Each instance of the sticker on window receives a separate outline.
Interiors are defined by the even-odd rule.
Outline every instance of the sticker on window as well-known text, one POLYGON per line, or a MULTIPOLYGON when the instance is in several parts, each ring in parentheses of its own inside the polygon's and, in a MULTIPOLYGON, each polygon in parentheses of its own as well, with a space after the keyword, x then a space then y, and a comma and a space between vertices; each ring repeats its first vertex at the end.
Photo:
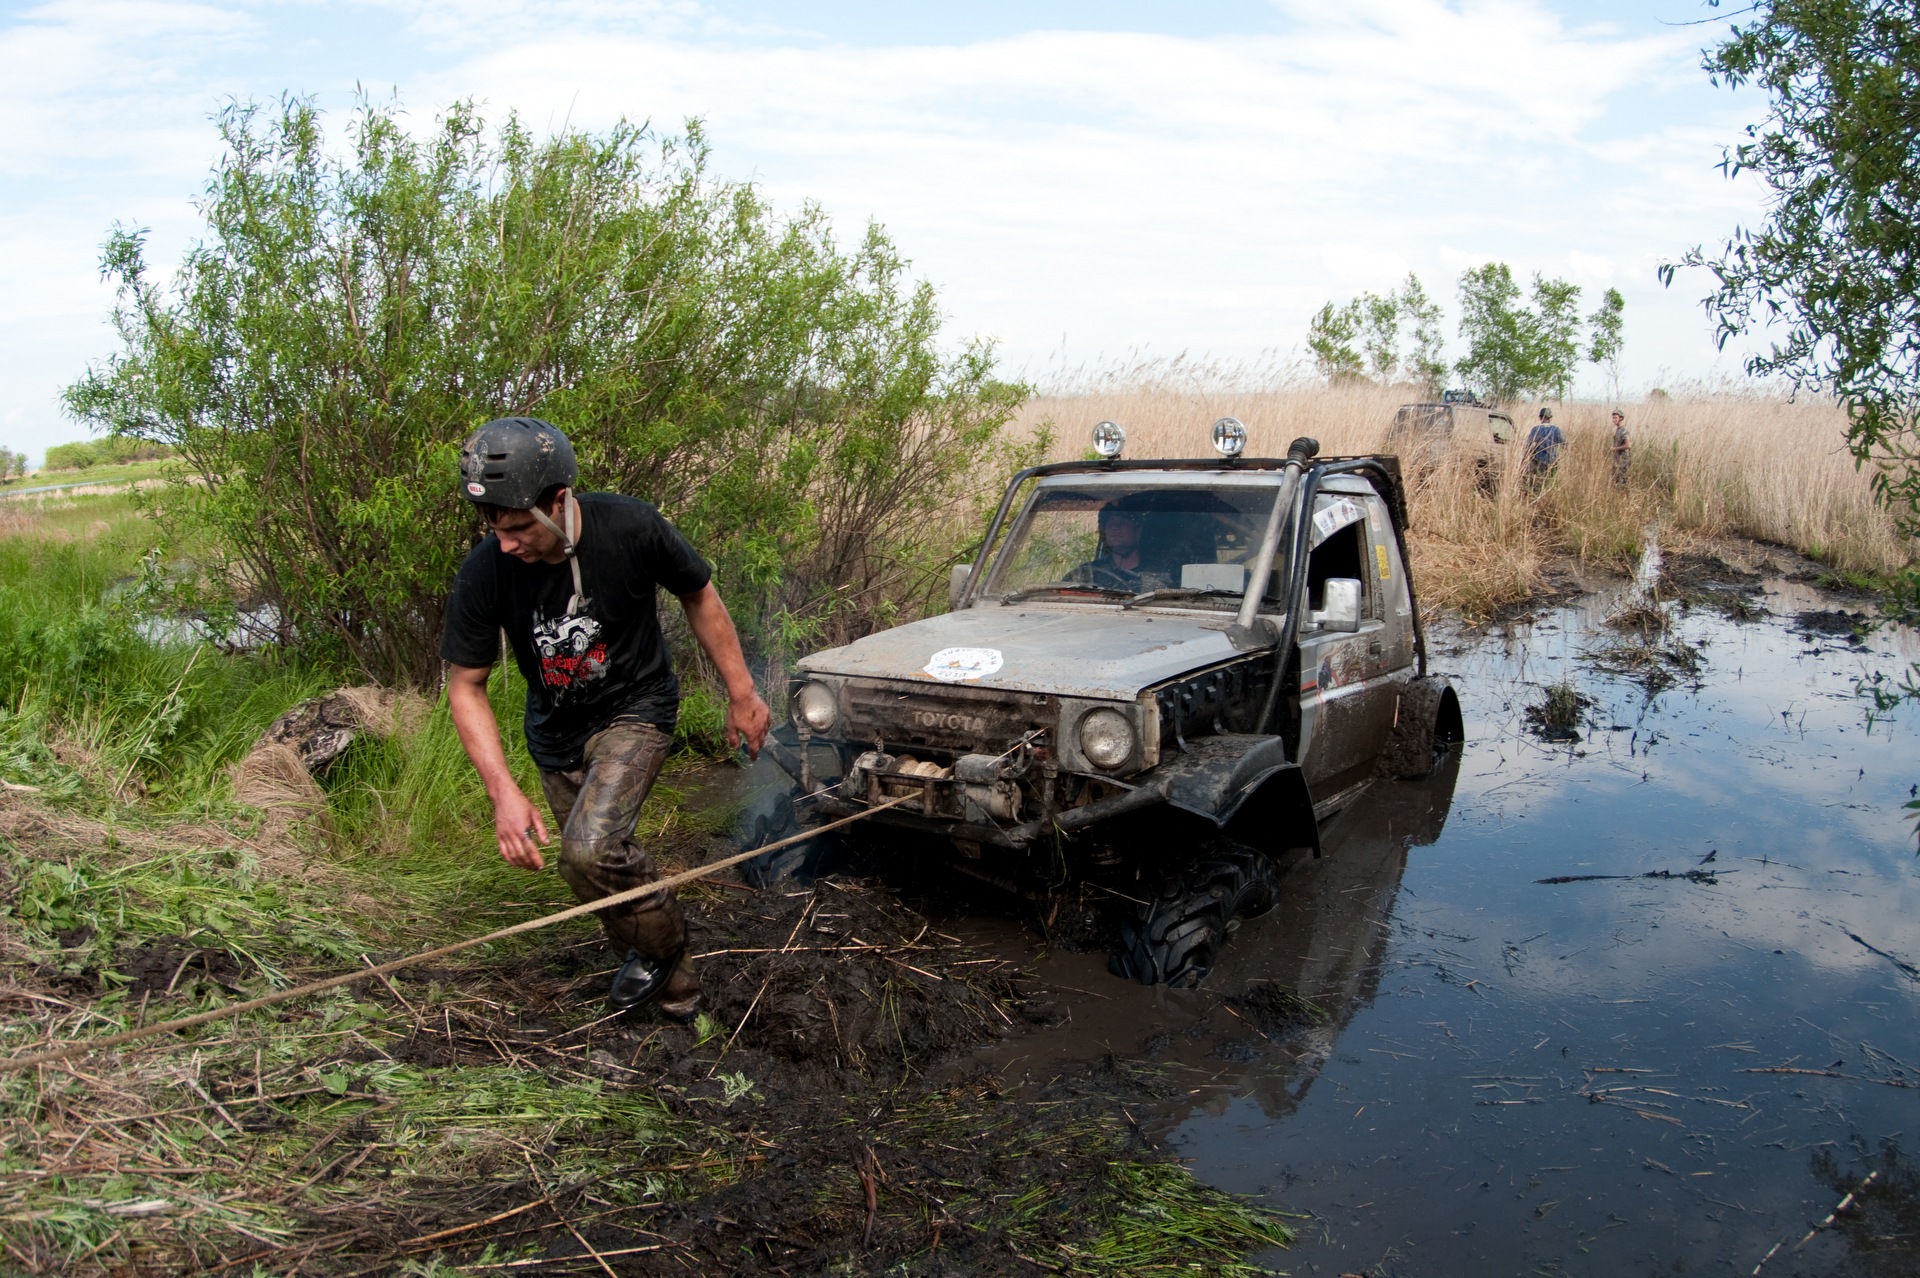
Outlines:
POLYGON ((1340 529, 1361 520, 1365 514, 1358 503, 1346 498, 1342 498, 1330 503, 1313 515, 1314 532, 1311 545, 1317 547, 1340 529))
POLYGON ((999 650, 989 648, 955 647, 935 652, 923 672, 937 681, 952 683, 973 681, 995 673, 1003 667, 1003 656, 999 650))

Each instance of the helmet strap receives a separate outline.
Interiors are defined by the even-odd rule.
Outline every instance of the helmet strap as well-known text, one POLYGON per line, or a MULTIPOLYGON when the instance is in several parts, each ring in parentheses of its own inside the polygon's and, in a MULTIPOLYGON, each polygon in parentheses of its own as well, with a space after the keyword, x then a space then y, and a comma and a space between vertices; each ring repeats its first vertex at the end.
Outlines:
POLYGON ((563 554, 570 563, 574 590, 567 606, 566 615, 575 616, 587 603, 582 581, 582 572, 577 555, 578 506, 570 487, 566 492, 564 503, 565 529, 558 526, 536 505, 528 509, 535 520, 560 540, 563 554))

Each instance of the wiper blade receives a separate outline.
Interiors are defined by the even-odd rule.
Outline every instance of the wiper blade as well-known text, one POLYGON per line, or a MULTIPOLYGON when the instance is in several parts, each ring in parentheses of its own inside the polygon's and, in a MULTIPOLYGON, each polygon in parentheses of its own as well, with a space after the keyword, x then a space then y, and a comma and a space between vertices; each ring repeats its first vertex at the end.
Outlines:
POLYGON ((1240 599, 1244 596, 1245 591, 1220 588, 1198 588, 1170 587, 1147 591, 1133 596, 1126 606, 1131 607, 1161 599, 1180 598, 1201 598, 1210 597, 1240 599))
POLYGON ((1055 582, 1026 587, 1006 594, 1000 597, 1003 604, 1015 602, 1043 593, 1083 593, 1123 599, 1132 599, 1134 592, 1124 589, 1105 587, 1089 583, 1073 582, 1055 582))

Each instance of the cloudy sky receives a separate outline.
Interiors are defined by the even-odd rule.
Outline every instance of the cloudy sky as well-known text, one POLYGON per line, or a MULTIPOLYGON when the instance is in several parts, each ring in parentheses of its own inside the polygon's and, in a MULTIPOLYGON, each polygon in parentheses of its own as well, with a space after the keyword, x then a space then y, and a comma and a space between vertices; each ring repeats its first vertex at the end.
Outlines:
POLYGON ((1710 86, 1697 63, 1720 29, 1702 0, 1347 0, 1226 0, 1178 5, 1117 0, 977 0, 965 5, 869 0, 572 0, 543 4, 514 0, 60 0, 0 7, 0 288, 0 444, 33 452, 86 432, 59 414, 58 390, 114 347, 96 258, 115 221, 151 229, 150 260, 166 268, 197 233, 193 199, 218 153, 208 114, 226 99, 309 93, 341 123, 358 89, 398 97, 423 125, 446 103, 471 97, 494 119, 514 109, 536 128, 705 119, 720 174, 755 181, 781 205, 817 199, 850 234, 878 219, 941 294, 953 337, 993 337, 1009 370, 1040 381, 1146 354, 1280 362, 1297 353, 1308 317, 1324 301, 1391 286, 1414 270, 1452 314, 1461 270, 1493 258, 1581 283, 1589 306, 1609 284, 1627 295, 1627 390, 1735 373, 1738 359, 1713 349, 1694 278, 1664 291, 1654 277, 1659 263, 1756 215, 1757 192, 1714 168, 1760 103, 1710 86))

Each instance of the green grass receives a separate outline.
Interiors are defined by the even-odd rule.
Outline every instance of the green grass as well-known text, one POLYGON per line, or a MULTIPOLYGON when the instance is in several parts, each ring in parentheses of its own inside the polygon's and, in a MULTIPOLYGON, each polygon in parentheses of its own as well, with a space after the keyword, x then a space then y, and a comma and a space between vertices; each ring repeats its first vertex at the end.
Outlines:
POLYGON ((150 479, 165 478, 182 472, 183 466, 177 461, 163 459, 57 470, 42 469, 26 476, 12 478, 0 487, 0 496, 15 490, 58 484, 123 485, 150 479))

